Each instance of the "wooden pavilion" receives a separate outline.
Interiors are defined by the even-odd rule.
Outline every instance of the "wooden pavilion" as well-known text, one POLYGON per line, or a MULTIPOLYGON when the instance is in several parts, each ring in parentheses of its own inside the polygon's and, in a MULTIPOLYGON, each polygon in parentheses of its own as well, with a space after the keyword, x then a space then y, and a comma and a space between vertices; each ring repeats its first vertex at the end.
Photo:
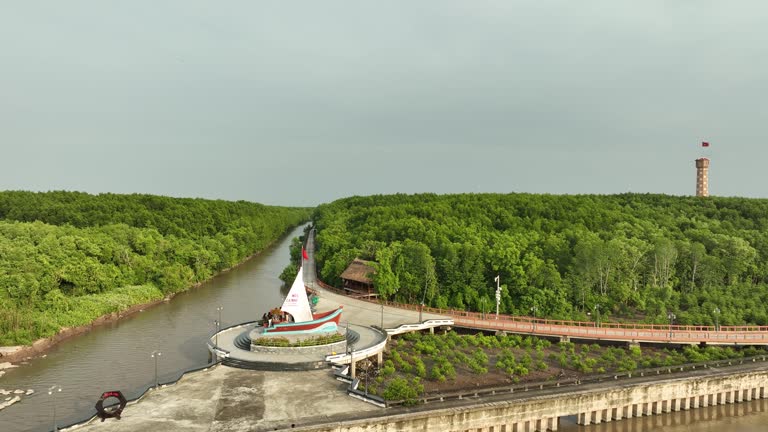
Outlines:
POLYGON ((344 271, 340 276, 343 282, 343 288, 353 294, 372 296, 376 294, 373 282, 371 278, 375 273, 375 269, 372 262, 363 260, 356 257, 344 271))

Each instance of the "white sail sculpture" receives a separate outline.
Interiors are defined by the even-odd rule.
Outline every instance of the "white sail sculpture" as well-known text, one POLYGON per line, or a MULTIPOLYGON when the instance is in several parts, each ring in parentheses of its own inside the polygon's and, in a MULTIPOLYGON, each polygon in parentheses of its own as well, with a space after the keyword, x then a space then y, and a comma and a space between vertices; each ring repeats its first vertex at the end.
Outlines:
POLYGON ((298 273, 284 302, 281 307, 281 311, 291 314, 297 323, 310 321, 314 320, 308 299, 303 279, 303 266, 299 268, 298 273))

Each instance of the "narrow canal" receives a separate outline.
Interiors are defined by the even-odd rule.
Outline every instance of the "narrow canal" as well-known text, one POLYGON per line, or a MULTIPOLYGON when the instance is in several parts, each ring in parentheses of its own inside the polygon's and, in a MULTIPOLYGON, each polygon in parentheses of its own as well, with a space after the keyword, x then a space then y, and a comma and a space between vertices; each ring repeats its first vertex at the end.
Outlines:
POLYGON ((84 335, 67 340, 48 352, 45 358, 34 359, 27 365, 8 370, 0 380, 0 390, 32 389, 36 392, 0 412, 0 432, 30 431, 48 431, 53 429, 54 402, 58 425, 66 425, 95 413, 94 405, 101 393, 108 390, 120 390, 129 398, 137 395, 155 382, 155 364, 151 354, 155 349, 161 352, 157 364, 160 382, 173 380, 186 370, 206 365, 210 358, 204 342, 214 329, 214 321, 218 319, 217 307, 222 306, 221 317, 224 326, 256 319, 269 307, 279 306, 282 301, 280 274, 289 261, 288 247, 292 238, 301 234, 302 227, 294 230, 258 256, 198 287, 176 296, 172 301, 158 305, 114 323, 96 328, 84 335), (50 397, 47 390, 55 384, 63 390, 50 397))

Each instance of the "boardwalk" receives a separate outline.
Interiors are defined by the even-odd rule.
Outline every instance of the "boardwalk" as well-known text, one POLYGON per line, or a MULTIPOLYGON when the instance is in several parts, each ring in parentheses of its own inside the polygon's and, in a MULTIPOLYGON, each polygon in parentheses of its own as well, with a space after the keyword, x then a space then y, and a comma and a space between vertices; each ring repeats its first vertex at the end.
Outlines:
MULTIPOLYGON (((697 344, 704 343, 714 345, 768 345, 768 326, 720 326, 718 331, 714 326, 700 326, 618 323, 604 322, 599 326, 594 322, 587 322, 543 319, 520 316, 499 315, 497 320, 496 315, 425 307, 423 312, 452 318, 458 327, 482 330, 495 330, 521 334, 590 340, 600 340, 636 343, 642 342, 651 343, 697 344)), ((387 302, 386 305, 404 309, 417 310, 419 306, 387 302)))

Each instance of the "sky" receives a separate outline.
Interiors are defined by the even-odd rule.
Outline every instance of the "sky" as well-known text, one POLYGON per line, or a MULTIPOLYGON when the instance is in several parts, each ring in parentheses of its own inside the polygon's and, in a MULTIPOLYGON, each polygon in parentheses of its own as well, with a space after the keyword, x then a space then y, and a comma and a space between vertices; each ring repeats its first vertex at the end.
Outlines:
POLYGON ((710 157, 710 194, 724 196, 768 197, 768 171, 761 167, 768 153, 768 3, 763 1, 667 0, 535 0, 240 1, 142 0, 116 2, 96 0, 0 1, 0 190, 75 190, 93 193, 139 193, 252 201, 275 205, 310 206, 348 196, 394 193, 519 192, 569 194, 637 192, 694 195, 696 157, 710 157))

